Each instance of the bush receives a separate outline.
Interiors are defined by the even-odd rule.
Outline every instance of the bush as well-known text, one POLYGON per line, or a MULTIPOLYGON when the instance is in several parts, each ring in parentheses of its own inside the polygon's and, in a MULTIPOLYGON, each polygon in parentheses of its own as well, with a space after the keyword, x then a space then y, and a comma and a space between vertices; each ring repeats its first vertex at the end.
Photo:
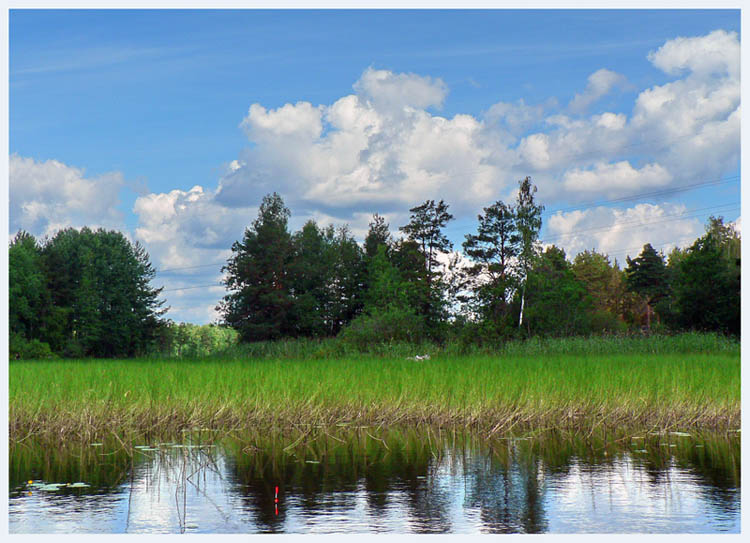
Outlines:
POLYGON ((36 339, 28 340, 20 335, 16 334, 12 334, 9 339, 9 353, 10 359, 35 359, 58 358, 51 350, 49 345, 36 339))
POLYGON ((359 315, 346 327, 339 336, 343 342, 354 346, 360 350, 366 350, 374 344, 383 343, 419 343, 424 340, 426 331, 423 318, 417 315, 413 311, 392 307, 375 309, 372 313, 359 315))

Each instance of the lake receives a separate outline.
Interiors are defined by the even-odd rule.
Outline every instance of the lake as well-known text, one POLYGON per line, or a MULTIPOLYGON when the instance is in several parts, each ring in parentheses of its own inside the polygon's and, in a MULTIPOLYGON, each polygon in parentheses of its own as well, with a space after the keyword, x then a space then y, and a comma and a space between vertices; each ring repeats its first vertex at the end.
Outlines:
POLYGON ((9 460, 10 476, 9 533, 14 533, 496 533, 740 533, 740 437, 738 432, 688 434, 684 432, 638 433, 584 436, 549 431, 520 436, 491 437, 426 428, 396 429, 354 428, 309 428, 291 432, 267 431, 221 438, 208 431, 184 433, 177 439, 151 438, 130 449, 115 441, 90 444, 49 444, 25 442, 11 445, 9 460))

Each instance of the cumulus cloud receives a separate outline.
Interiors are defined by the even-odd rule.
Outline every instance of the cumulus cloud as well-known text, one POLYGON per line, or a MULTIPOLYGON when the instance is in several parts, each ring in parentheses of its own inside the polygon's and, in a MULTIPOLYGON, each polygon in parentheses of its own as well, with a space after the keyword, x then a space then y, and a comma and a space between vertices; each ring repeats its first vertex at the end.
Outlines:
POLYGON ((671 174, 659 164, 647 164, 639 169, 633 167, 628 161, 621 161, 616 163, 597 163, 593 168, 584 170, 576 168, 567 171, 563 177, 563 184, 566 190, 582 192, 586 191, 602 194, 602 185, 607 188, 607 196, 614 197, 622 193, 623 189, 627 191, 634 190, 660 188, 668 185, 672 178, 671 174))
POLYGON ((257 209, 229 208, 217 203, 212 192, 207 192, 200 186, 195 186, 188 191, 174 190, 167 193, 154 193, 137 198, 132 211, 137 215, 139 225, 135 231, 135 237, 148 247, 152 260, 158 268, 178 268, 195 266, 209 263, 226 257, 233 242, 241 238, 245 228, 255 217, 257 209))
POLYGON ((450 119, 429 113, 425 108, 442 104, 446 91, 443 82, 411 74, 395 74, 389 71, 368 69, 354 85, 355 94, 344 96, 329 106, 314 106, 308 103, 287 104, 272 111, 253 103, 242 125, 255 146, 245 150, 241 158, 242 166, 221 179, 216 199, 226 206, 246 206, 258 202, 263 194, 275 190, 282 193, 294 209, 299 211, 320 210, 345 219, 357 213, 378 211, 382 213, 414 205, 427 196, 455 201, 459 207, 470 193, 477 202, 493 193, 494 188, 507 182, 496 168, 486 160, 493 149, 483 142, 483 122, 471 116, 457 115, 450 119))
POLYGON ((567 213, 559 212, 547 218, 547 232, 542 241, 546 246, 552 244, 565 248, 567 256, 572 257, 583 250, 594 249, 601 253, 606 253, 622 262, 628 254, 633 257, 638 255, 645 244, 650 243, 655 249, 667 252, 676 246, 687 246, 703 233, 703 225, 699 219, 692 216, 684 205, 666 203, 661 205, 651 204, 638 204, 629 208, 621 209, 602 207, 572 211, 567 213))
POLYGON ((720 75, 726 74, 733 78, 739 78, 740 54, 740 46, 737 32, 727 32, 723 30, 716 30, 705 36, 699 37, 678 37, 667 42, 657 50, 649 53, 648 58, 654 65, 666 73, 675 75, 686 70, 699 75, 715 74, 720 75))
POLYGON ((643 90, 634 101, 632 112, 603 112, 595 115, 571 117, 563 111, 578 113, 625 81, 624 76, 603 67, 590 75, 584 88, 564 111, 550 104, 528 104, 523 100, 493 104, 479 117, 459 114, 449 118, 428 110, 442 105, 448 89, 440 79, 368 68, 353 86, 354 92, 324 106, 301 102, 272 109, 253 103, 242 125, 253 144, 238 157, 237 167, 221 178, 215 200, 226 206, 255 206, 266 192, 278 190, 297 213, 321 211, 344 222, 358 214, 402 210, 429 198, 447 200, 456 216, 471 215, 495 199, 512 197, 517 180, 530 174, 539 188, 539 199, 564 199, 573 204, 596 197, 628 196, 653 187, 667 188, 719 177, 738 164, 740 124, 737 35, 720 31, 702 37, 673 39, 648 57, 656 67, 681 78, 643 90))
POLYGON ((404 108, 425 109, 431 107, 441 107, 447 93, 447 87, 440 78, 435 79, 415 74, 396 74, 387 70, 376 70, 370 67, 366 70, 355 84, 354 88, 358 95, 371 104, 378 110, 386 110, 397 114, 404 108))
MULTIPOLYGON (((604 198, 617 198, 715 179, 735 170, 739 163, 740 122, 739 39, 736 33, 717 31, 704 36, 672 39, 643 58, 668 75, 671 80, 642 90, 628 109, 587 114, 589 106, 625 82, 624 76, 603 67, 590 75, 568 106, 559 107, 553 97, 542 104, 530 104, 522 99, 490 105, 481 116, 439 114, 449 92, 445 82, 425 75, 367 68, 345 96, 323 105, 300 101, 274 108, 252 103, 240 125, 250 142, 246 149, 224 166, 217 187, 141 195, 133 208, 139 219, 134 237, 145 244, 159 268, 187 267, 225 260, 232 244, 257 215, 257 207, 265 193, 279 192, 293 212, 292 229, 310 217, 321 223, 348 224, 361 240, 373 211, 386 216, 394 229, 408 221, 408 209, 428 199, 444 199, 458 220, 466 220, 497 199, 514 200, 518 180, 531 174, 540 203, 573 204, 604 198)), ((42 230, 66 221, 86 223, 120 220, 113 210, 122 177, 88 178, 72 167, 16 158, 17 172, 35 169, 47 171, 31 180, 11 171, 11 225, 29 225, 42 230), (82 195, 86 204, 78 205, 67 193, 53 190, 59 183, 82 195)), ((687 217, 665 223, 669 228, 638 227, 678 212, 680 208, 666 202, 659 205, 640 204, 627 209, 599 208, 554 215, 547 220, 547 236, 571 254, 590 247, 613 252, 653 243, 658 248, 702 234, 701 222, 687 217)), ((215 269, 199 281, 214 282, 215 269)), ((183 286, 175 279, 169 287, 183 286)))
POLYGON ((10 234, 23 229, 37 236, 52 235, 58 230, 67 227, 88 227, 122 228, 123 214, 117 209, 120 190, 126 186, 121 172, 113 172, 93 177, 86 177, 85 170, 64 164, 56 160, 39 161, 12 153, 9 160, 10 218, 10 234))
POLYGON ((588 78, 587 86, 582 93, 577 93, 568 106, 571 111, 575 113, 581 113, 586 110, 589 106, 607 94, 614 88, 625 84, 626 78, 620 74, 605 68, 602 68, 591 74, 588 78))

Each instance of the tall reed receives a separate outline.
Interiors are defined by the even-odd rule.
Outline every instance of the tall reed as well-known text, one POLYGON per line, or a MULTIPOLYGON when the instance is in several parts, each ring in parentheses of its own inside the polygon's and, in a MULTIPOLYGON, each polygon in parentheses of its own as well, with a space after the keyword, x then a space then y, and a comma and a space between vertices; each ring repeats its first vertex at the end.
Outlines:
POLYGON ((258 427, 350 424, 354 425, 431 424, 477 428, 493 435, 517 428, 591 428, 634 426, 660 428, 695 427, 738 427, 740 418, 740 364, 739 353, 643 354, 560 354, 551 349, 537 353, 529 345, 523 353, 456 355, 436 351, 429 360, 417 361, 401 356, 364 355, 313 359, 234 357, 190 360, 158 359, 51 361, 13 361, 9 368, 9 420, 11 440, 20 440, 33 435, 50 434, 92 439, 113 433, 178 431, 191 428, 213 428, 228 431, 258 427))

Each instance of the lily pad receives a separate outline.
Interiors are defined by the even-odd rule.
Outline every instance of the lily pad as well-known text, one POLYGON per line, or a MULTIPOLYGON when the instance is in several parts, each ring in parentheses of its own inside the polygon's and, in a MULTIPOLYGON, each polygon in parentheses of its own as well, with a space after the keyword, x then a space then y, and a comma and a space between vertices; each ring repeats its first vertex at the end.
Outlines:
POLYGON ((90 485, 83 482, 74 482, 76 483, 68 484, 69 488, 85 488, 90 487, 90 485))
POLYGON ((59 489, 68 485, 65 483, 52 483, 50 484, 46 484, 40 487, 39 486, 39 490, 46 491, 56 491, 61 490, 59 489))

